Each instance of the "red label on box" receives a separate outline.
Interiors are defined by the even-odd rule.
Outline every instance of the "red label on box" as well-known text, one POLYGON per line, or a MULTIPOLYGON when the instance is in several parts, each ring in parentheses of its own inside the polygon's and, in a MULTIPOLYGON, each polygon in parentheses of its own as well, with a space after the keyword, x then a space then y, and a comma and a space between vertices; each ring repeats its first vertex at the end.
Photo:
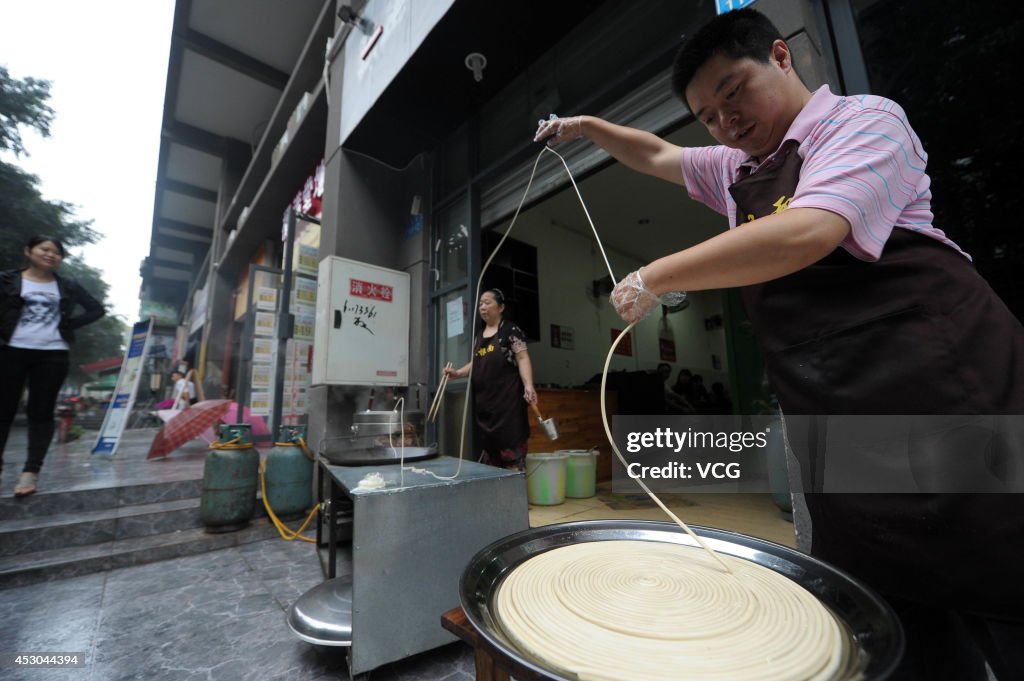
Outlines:
POLYGON ((660 359, 667 362, 676 362, 676 353, 674 340, 661 338, 659 339, 660 359))
POLYGON ((370 282, 363 281, 355 279, 350 279, 350 294, 354 296, 388 302, 392 302, 393 296, 393 291, 392 287, 370 282))
POLYGON ((397 377, 398 373, 397 371, 389 370, 377 370, 376 373, 377 376, 390 377, 397 377))
MULTIPOLYGON (((615 348, 614 354, 618 355, 629 356, 633 356, 632 345, 632 332, 629 332, 615 348)), ((622 330, 613 328, 611 331, 611 339, 613 343, 622 332, 622 330)))

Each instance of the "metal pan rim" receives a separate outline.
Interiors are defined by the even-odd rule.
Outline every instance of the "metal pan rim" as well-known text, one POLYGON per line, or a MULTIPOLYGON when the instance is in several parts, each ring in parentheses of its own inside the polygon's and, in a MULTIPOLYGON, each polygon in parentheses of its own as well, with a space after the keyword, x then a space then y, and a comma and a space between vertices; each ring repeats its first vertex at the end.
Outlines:
MULTIPOLYGON (((818 559, 786 546, 747 535, 709 527, 690 525, 691 529, 716 551, 753 562, 790 578, 819 598, 849 631, 855 642, 868 655, 862 677, 871 681, 888 679, 903 655, 904 635, 897 617, 889 605, 870 588, 843 571, 818 559)), ((535 527, 503 538, 480 550, 469 562, 460 579, 459 598, 467 618, 489 647, 501 651, 540 678, 556 681, 577 681, 541 664, 522 653, 493 626, 490 603, 504 576, 524 561, 548 550, 581 542, 619 540, 664 541, 690 546, 697 545, 680 527, 671 522, 634 520, 587 520, 535 527)))

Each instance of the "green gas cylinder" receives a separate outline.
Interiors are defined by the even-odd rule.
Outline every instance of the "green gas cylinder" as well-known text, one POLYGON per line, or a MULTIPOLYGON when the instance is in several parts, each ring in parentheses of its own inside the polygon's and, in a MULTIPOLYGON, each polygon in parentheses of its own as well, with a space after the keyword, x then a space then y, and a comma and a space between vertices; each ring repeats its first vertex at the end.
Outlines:
POLYGON ((255 508, 259 469, 259 454, 252 444, 250 424, 222 424, 220 428, 219 440, 211 445, 211 450, 206 459, 200 501, 200 516, 206 531, 213 533, 233 531, 244 528, 253 516, 255 508))
POLYGON ((301 425, 281 425, 275 445, 267 455, 264 470, 265 498, 273 512, 279 519, 286 520, 302 517, 312 505, 313 469, 313 462, 306 452, 304 444, 306 427, 301 425))

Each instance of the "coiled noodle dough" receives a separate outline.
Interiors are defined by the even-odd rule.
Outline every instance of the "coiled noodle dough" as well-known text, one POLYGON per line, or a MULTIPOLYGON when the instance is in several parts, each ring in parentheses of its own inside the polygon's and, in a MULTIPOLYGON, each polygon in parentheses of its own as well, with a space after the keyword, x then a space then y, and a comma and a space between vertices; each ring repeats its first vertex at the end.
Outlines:
POLYGON ((842 631, 833 616, 814 596, 788 578, 748 561, 723 555, 733 572, 727 574, 704 550, 671 543, 617 540, 582 543, 553 549, 526 560, 503 580, 494 599, 496 616, 502 628, 520 649, 556 668, 592 681, 688 681, 818 681, 834 678, 842 660, 842 631))

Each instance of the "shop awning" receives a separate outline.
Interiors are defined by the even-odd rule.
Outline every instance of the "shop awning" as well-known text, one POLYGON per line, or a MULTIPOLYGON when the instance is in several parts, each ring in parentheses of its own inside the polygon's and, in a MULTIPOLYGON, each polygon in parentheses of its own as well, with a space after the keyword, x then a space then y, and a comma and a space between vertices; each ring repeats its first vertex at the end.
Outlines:
POLYGON ((121 356, 105 359, 85 364, 79 365, 80 369, 84 372, 89 373, 99 373, 108 370, 120 367, 123 361, 123 355, 121 356))
POLYGON ((118 375, 111 374, 98 381, 84 385, 84 389, 92 391, 99 391, 114 390, 117 386, 118 375))

